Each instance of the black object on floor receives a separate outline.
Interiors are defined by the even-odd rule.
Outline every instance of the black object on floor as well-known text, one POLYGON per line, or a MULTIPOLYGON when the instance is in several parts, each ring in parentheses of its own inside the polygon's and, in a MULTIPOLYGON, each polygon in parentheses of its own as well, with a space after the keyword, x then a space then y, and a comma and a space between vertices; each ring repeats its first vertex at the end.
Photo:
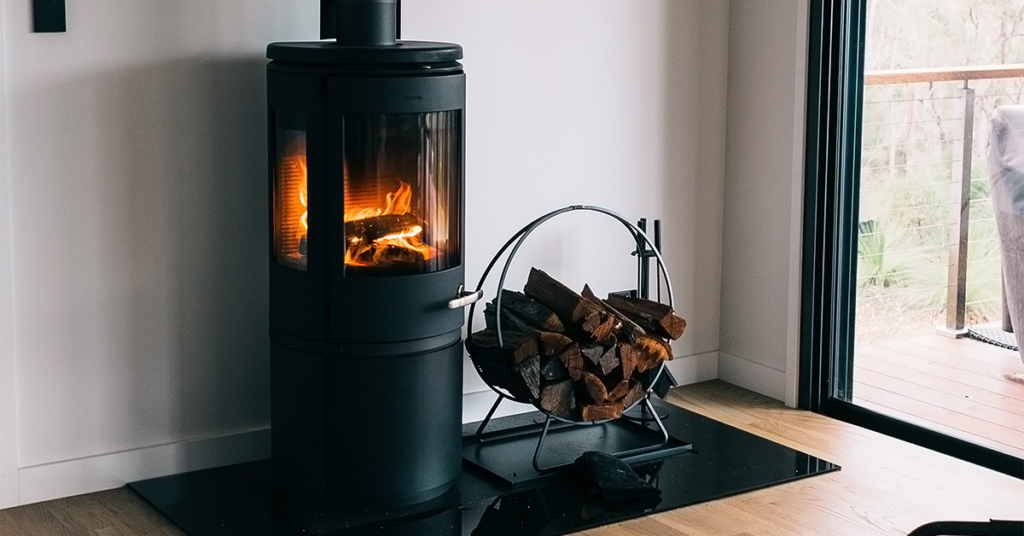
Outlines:
MULTIPOLYGON (((510 535, 523 536, 564 534, 755 490, 840 469, 836 465, 671 405, 655 402, 658 409, 667 413, 666 428, 674 439, 693 446, 682 454, 631 465, 633 472, 661 492, 660 503, 612 503, 592 494, 589 484, 570 467, 534 485, 516 487, 466 462, 454 489, 435 500, 404 509, 381 512, 365 511, 338 506, 299 504, 275 495, 269 459, 260 461, 135 482, 128 486, 191 536, 288 536, 304 534, 358 536, 369 534, 384 536, 495 536, 510 535)), ((511 429, 544 417, 537 412, 492 420, 489 430, 511 429)), ((463 437, 473 436, 477 425, 464 425, 463 437)))
POLYGON ((941 521, 927 523, 915 529, 907 536, 1019 536, 1024 534, 1024 521, 991 520, 987 522, 941 521))
POLYGON ((607 504, 640 503, 648 503, 654 505, 660 502, 661 490, 640 476, 625 462, 609 454, 601 452, 588 451, 582 454, 574 463, 575 468, 585 479, 597 493, 600 498, 607 504))
POLYGON ((973 327, 969 328, 967 336, 978 341, 1014 351, 1019 351, 1014 333, 1005 331, 997 327, 973 327))
MULTIPOLYGON (((569 468, 582 453, 590 450, 611 453, 634 452, 656 444, 664 438, 656 430, 625 419, 610 421, 601 425, 570 425, 560 422, 553 424, 538 458, 543 471, 536 470, 532 463, 545 419, 537 412, 505 418, 500 426, 490 425, 481 442, 476 436, 464 436, 462 450, 464 461, 489 473, 516 488, 535 484, 559 476, 559 468, 569 468)), ((626 457, 628 463, 637 464, 682 454, 691 450, 691 444, 670 436, 668 441, 659 448, 626 457)))

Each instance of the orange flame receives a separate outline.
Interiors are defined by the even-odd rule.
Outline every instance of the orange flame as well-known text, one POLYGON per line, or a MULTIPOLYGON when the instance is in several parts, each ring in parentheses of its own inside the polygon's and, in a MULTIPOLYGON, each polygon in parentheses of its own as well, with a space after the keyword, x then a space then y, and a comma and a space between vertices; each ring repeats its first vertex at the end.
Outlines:
POLYGON ((294 157, 296 168, 301 172, 301 181, 299 187, 299 196, 300 202, 304 209, 305 209, 300 219, 301 222, 304 228, 308 231, 308 218, 307 185, 308 172, 307 171, 306 157, 304 155, 294 157))
MULTIPOLYGON (((431 247, 422 243, 418 237, 425 230, 419 225, 412 225, 403 229, 397 229, 393 232, 367 243, 360 237, 349 237, 344 263, 349 265, 369 266, 387 263, 389 248, 400 248, 418 253, 425 260, 432 259, 436 251, 431 247), (366 259, 367 253, 372 251, 371 260, 366 259)), ((344 222, 355 221, 374 217, 391 215, 400 216, 410 213, 412 204, 412 189, 410 185, 401 181, 398 190, 385 195, 385 208, 352 208, 345 211, 344 222)))

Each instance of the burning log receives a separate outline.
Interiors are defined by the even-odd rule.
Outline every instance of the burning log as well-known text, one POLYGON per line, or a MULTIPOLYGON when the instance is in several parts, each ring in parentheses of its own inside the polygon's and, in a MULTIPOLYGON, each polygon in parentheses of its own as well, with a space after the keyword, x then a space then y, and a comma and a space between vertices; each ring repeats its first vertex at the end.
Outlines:
POLYGON ((686 326, 685 320, 675 314, 670 306, 654 301, 637 298, 632 298, 612 293, 604 302, 619 311, 648 332, 675 340, 681 337, 686 326))
POLYGON ((493 302, 487 304, 484 312, 487 328, 472 335, 467 344, 484 380, 507 391, 521 401, 530 401, 549 414, 572 420, 592 421, 619 418, 622 412, 645 397, 650 388, 665 392, 671 382, 663 381, 651 386, 656 376, 665 381, 666 374, 658 374, 660 365, 673 357, 666 337, 672 334, 681 335, 686 323, 667 306, 659 303, 616 296, 601 301, 587 285, 579 295, 541 270, 532 269, 523 293, 503 290, 501 319, 504 348, 498 348, 496 329, 497 310, 493 302))
POLYGON ((412 214, 390 214, 344 222, 345 239, 348 244, 371 242, 417 227, 423 228, 424 222, 412 214), (353 242, 354 238, 359 242, 353 242))

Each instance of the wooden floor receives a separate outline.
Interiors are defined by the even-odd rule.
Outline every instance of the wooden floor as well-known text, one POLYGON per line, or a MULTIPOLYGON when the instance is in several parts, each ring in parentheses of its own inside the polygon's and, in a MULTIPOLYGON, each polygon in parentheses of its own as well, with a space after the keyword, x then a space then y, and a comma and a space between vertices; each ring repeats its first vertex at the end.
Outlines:
POLYGON ((855 352, 853 394, 855 403, 892 416, 1024 458, 1024 384, 1010 381, 1009 374, 1024 372, 1024 366, 1017 352, 970 339, 954 339, 937 335, 927 335, 907 339, 858 345, 855 352))
MULTIPOLYGON (((786 445, 842 465, 843 470, 700 505, 670 511, 581 533, 588 536, 642 536, 879 535, 905 535, 918 525, 935 520, 1024 519, 1024 482, 850 425, 803 411, 789 409, 777 402, 716 380, 679 388, 670 395, 671 401, 691 410, 786 445)), ((181 535, 131 493, 121 489, 0 511, 0 536, 90 535, 97 536, 181 535)))

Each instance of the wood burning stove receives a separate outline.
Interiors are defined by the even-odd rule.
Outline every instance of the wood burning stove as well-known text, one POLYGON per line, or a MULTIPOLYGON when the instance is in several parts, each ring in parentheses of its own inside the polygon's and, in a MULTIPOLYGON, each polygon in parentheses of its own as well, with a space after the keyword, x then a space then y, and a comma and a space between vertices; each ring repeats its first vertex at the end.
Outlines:
POLYGON ((465 81, 458 44, 397 41, 395 0, 340 1, 337 6, 338 40, 269 44, 268 84, 271 216, 270 287, 272 362, 272 453, 278 487, 294 497, 384 508, 420 502, 439 496, 451 486, 460 471, 463 307, 477 297, 462 291, 464 276, 464 129, 465 81))

